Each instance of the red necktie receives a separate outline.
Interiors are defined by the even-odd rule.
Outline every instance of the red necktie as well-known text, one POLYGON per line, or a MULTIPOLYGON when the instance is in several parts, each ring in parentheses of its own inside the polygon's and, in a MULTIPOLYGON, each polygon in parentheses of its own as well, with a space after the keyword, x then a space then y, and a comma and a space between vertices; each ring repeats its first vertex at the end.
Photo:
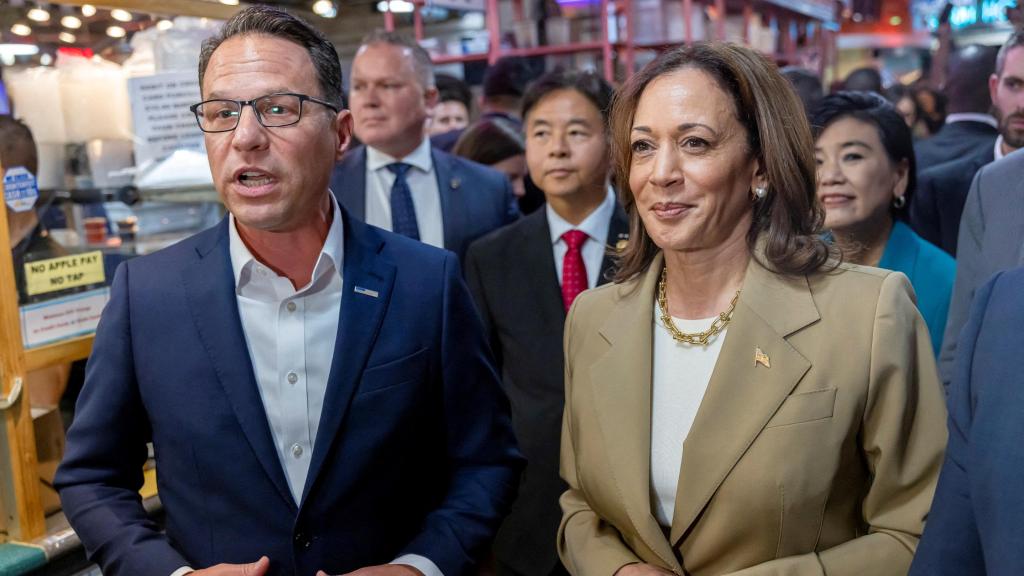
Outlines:
POLYGON ((586 268, 582 256, 581 247, 588 237, 582 230, 570 230, 562 235, 562 239, 566 244, 568 248, 563 260, 562 290, 563 302, 566 313, 577 295, 588 287, 588 278, 586 268))

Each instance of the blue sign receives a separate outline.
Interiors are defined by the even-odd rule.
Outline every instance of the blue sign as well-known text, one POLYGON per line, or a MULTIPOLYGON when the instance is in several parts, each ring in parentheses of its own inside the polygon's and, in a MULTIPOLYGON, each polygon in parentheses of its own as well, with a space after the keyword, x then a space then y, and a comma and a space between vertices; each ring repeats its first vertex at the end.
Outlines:
MULTIPOLYGON (((960 29, 978 25, 991 25, 1007 22, 1006 10, 1017 6, 1016 0, 972 0, 956 2, 950 13, 949 22, 953 29, 960 29)), ((946 0, 922 0, 915 5, 916 11, 923 15, 925 21, 930 29, 936 29, 938 25, 938 17, 946 5, 946 0)))
POLYGON ((7 169, 3 177, 4 198, 6 205, 15 212, 24 212, 32 209, 35 205, 39 195, 35 176, 23 166, 7 169))

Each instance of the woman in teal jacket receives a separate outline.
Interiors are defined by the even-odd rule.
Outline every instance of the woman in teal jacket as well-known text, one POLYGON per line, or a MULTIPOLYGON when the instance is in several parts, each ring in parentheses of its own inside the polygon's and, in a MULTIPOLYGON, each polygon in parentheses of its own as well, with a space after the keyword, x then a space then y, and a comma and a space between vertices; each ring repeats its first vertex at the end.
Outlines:
POLYGON ((955 275, 955 260, 943 251, 918 236, 905 222, 906 211, 915 186, 915 160, 911 133, 894 106, 877 94, 864 92, 842 92, 826 97, 812 113, 818 178, 817 196, 825 211, 825 226, 848 262, 900 271, 908 277, 916 293, 918 307, 928 327, 936 355, 941 344, 955 275))

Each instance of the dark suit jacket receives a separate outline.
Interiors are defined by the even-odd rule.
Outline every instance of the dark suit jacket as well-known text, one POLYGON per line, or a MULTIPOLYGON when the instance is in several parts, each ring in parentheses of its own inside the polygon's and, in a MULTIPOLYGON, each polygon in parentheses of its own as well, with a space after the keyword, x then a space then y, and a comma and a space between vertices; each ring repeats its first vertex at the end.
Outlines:
POLYGON ((505 400, 459 267, 452 254, 373 228, 344 215, 344 285, 336 347, 308 477, 298 506, 288 488, 255 380, 236 300, 226 218, 221 224, 158 253, 129 261, 118 269, 97 333, 74 423, 68 434, 65 458, 55 478, 66 514, 89 554, 107 576, 168 576, 178 567, 250 562, 267 554, 273 576, 312 576, 319 568, 336 575, 412 553, 430 558, 447 576, 465 575, 492 538, 515 493, 520 464, 505 400), (148 520, 138 496, 148 440, 154 444, 160 494, 167 516, 166 535, 148 520))
MULTIPOLYGON (((466 276, 501 366, 503 384, 512 404, 513 421, 518 441, 528 462, 516 503, 499 531, 494 549, 500 572, 530 576, 548 576, 558 561, 555 539, 561 515, 558 499, 567 487, 559 476, 559 442, 564 396, 562 340, 565 313, 553 255, 546 209, 538 211, 475 242, 467 255, 466 276)), ((612 247, 628 236, 628 222, 622 209, 617 205, 610 224, 607 244, 612 247)), ((607 255, 602 265, 601 284, 607 281, 612 262, 607 255)))
POLYGON ((960 121, 944 125, 933 137, 915 143, 916 166, 918 174, 931 167, 972 154, 986 146, 994 149, 994 144, 998 134, 998 130, 990 125, 983 122, 969 121, 960 121))
POLYGON ((975 291, 997 272, 1024 265, 1024 149, 982 167, 975 176, 961 218, 957 249, 957 270, 939 362, 940 375, 947 386, 951 380, 958 336, 968 317, 975 291))
POLYGON ((1024 298, 1024 268, 999 274, 978 291, 970 318, 961 335, 954 379, 949 391, 949 442, 943 467, 925 530, 910 572, 911 576, 1013 576, 1024 574, 1024 491, 1024 445, 1021 441, 1024 436, 1024 376, 1020 369, 1020 357, 1024 342, 1024 298))
MULTIPOLYGON (((444 230, 444 248, 453 251, 462 260, 469 245, 473 240, 518 218, 519 211, 507 177, 498 171, 432 148, 432 157, 440 195, 444 230)), ((366 193, 366 147, 360 146, 347 153, 334 169, 330 185, 340 204, 344 206, 352 216, 361 220, 365 219, 366 193)))
POLYGON ((919 174, 917 189, 912 198, 910 208, 910 224, 919 236, 939 247, 951 255, 955 256, 961 215, 974 176, 981 167, 992 162, 994 158, 994 145, 981 147, 964 157, 929 168, 919 174))

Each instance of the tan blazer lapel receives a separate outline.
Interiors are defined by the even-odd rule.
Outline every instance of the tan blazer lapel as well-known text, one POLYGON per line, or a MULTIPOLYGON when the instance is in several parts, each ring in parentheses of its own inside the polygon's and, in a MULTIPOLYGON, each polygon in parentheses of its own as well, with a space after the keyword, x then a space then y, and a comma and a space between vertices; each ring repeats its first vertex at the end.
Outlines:
POLYGON ((610 463, 615 463, 610 473, 620 489, 625 507, 639 537, 664 562, 664 566, 682 574, 682 568, 651 511, 650 487, 651 362, 654 289, 661 271, 661 260, 659 256, 638 284, 632 282, 617 286, 620 302, 609 316, 599 332, 609 345, 608 351, 591 366, 589 374, 593 389, 593 397, 610 463))
POLYGON ((809 368, 811 363, 786 341, 784 337, 820 319, 805 277, 782 277, 767 270, 752 259, 747 271, 738 304, 710 382, 684 446, 670 539, 673 546, 677 546, 730 472, 809 368))

